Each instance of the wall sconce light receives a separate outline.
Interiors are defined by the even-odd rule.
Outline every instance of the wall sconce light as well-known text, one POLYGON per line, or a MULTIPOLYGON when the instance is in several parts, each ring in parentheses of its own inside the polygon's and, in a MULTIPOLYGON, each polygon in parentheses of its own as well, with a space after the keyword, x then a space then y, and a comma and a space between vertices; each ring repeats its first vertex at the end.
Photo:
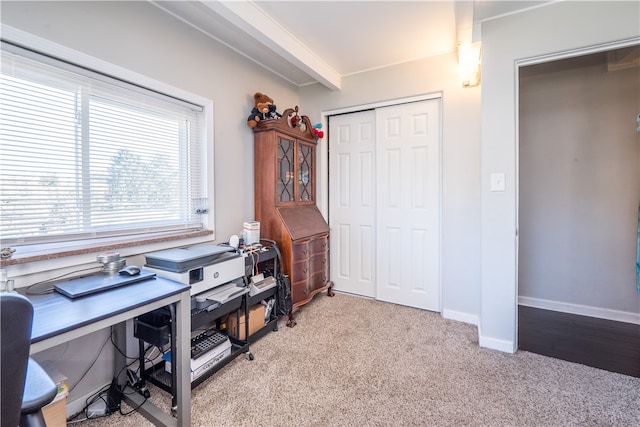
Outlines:
POLYGON ((458 51, 459 69, 461 81, 463 87, 472 87, 480 85, 480 66, 481 44, 480 42, 472 43, 466 43, 460 42, 458 45, 458 51))

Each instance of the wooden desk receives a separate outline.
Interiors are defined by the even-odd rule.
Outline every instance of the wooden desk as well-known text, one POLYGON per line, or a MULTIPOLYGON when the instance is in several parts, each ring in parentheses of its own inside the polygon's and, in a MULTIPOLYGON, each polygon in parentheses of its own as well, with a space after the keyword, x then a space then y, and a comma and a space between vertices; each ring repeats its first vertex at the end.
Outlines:
MULTIPOLYGON (((43 295, 27 295, 34 306, 34 318, 32 332, 31 354, 41 351, 111 326, 118 326, 116 332, 120 337, 119 343, 124 342, 124 321, 164 306, 175 304, 176 363, 178 370, 176 394, 177 400, 177 418, 165 413, 147 401, 137 410, 155 424, 170 426, 190 426, 191 394, 189 373, 190 365, 190 286, 159 277, 154 279, 147 280, 72 300, 56 292, 43 295)), ((122 397, 135 408, 145 400, 138 393, 127 393, 122 397)), ((123 356, 116 352, 120 366, 124 367, 127 363, 123 356)))

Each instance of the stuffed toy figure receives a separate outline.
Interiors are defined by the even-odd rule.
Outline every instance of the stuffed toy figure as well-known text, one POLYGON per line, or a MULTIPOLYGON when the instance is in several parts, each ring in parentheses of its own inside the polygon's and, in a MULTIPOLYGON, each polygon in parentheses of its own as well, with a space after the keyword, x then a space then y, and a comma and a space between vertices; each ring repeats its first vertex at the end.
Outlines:
POLYGON ((282 117, 276 110, 276 106, 272 98, 265 94, 258 92, 254 94, 254 106, 247 120, 247 124, 250 129, 256 126, 260 120, 273 119, 278 119, 282 117))

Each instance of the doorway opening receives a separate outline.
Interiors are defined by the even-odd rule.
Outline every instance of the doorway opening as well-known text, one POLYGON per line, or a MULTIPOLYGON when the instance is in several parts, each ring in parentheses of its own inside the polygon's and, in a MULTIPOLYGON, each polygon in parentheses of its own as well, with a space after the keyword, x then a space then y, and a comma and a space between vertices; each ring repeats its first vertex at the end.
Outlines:
POLYGON ((640 186, 640 138, 634 120, 640 112, 640 46, 634 45, 519 67, 518 225, 518 348, 629 375, 640 376, 640 296, 636 289, 635 267, 640 186))

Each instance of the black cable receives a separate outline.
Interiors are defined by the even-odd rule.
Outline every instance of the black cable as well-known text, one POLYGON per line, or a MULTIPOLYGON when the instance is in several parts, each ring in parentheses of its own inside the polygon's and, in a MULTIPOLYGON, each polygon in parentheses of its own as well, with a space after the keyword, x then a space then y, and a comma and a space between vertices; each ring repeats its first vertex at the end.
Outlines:
MULTIPOLYGON (((103 415, 89 417, 88 411, 90 406, 102 399, 108 409, 108 394, 107 394, 112 384, 109 384, 101 389, 93 395, 87 398, 85 402, 85 406, 78 412, 67 419, 67 423, 75 423, 93 419, 105 417, 110 415, 113 413, 106 413, 103 415), (85 414, 85 418, 80 420, 72 421, 83 413, 85 414)), ((113 333, 111 333, 108 338, 110 339, 115 349, 127 359, 132 359, 132 362, 123 367, 116 376, 116 378, 137 361, 137 358, 127 356, 115 343, 113 340, 113 333)), ((143 357, 146 363, 146 361, 152 362, 153 360, 147 356, 148 352, 157 347, 150 345, 144 350, 143 357)), ((127 415, 139 408, 147 400, 146 397, 142 404, 130 412, 123 413, 121 407, 119 412, 123 415, 127 415)), ((95 363, 95 360, 84 375, 83 378, 86 374, 95 363)), ((162 351, 159 347, 158 350, 161 355, 162 351)), ((128 394, 135 394, 138 391, 136 391, 128 394)), ((106 345, 106 341, 102 346, 106 345)), ((102 348, 98 355, 102 352, 102 348)), ((76 385, 80 382, 79 380, 76 385)))
MULTIPOLYGON (((89 407, 99 400, 103 400, 108 408, 108 396, 103 396, 104 393, 107 393, 111 385, 109 384, 86 400, 84 408, 69 418, 68 422, 76 418, 84 412, 85 414, 85 419, 93 419, 110 415, 110 414, 101 415, 99 416, 89 417, 88 412, 89 407)), ((117 379, 122 372, 135 362, 136 359, 128 357, 116 344, 113 340, 113 331, 112 329, 109 335, 103 344, 95 359, 85 371, 77 382, 69 390, 70 393, 82 380, 96 363, 107 342, 110 341, 116 350, 126 358, 134 360, 131 363, 120 370, 116 377, 117 379)), ((84 420, 78 420, 79 422, 84 420)))
POLYGON ((283 264, 281 254, 278 247, 276 242, 274 240, 263 238, 259 240, 269 242, 274 248, 275 249, 278 262, 279 271, 280 271, 282 275, 283 271, 283 264))
POLYGON ((257 270, 258 264, 259 255, 254 251, 249 252, 250 256, 251 254, 252 264, 252 276, 256 275, 258 274, 257 270))
POLYGON ((104 417, 110 415, 106 409, 105 410, 105 414, 101 415, 93 416, 90 417, 88 412, 90 406, 101 400, 105 403, 105 408, 109 407, 108 400, 108 391, 111 386, 107 386, 94 396, 91 400, 87 399, 85 408, 84 409, 86 419, 92 419, 104 417))
POLYGON ((69 424, 71 424, 85 421, 89 419, 94 419, 105 416, 110 414, 91 417, 88 416, 88 411, 89 407, 99 400, 103 400, 108 407, 107 401, 102 395, 109 391, 110 385, 104 387, 94 394, 88 397, 85 401, 85 405, 82 409, 71 416, 65 421, 69 424), (75 418, 84 413, 85 417, 84 419, 73 421, 75 418))
POLYGON ((82 380, 88 373, 93 366, 94 366, 103 350, 108 341, 109 341, 112 334, 110 333, 109 335, 101 347, 95 358, 88 368, 85 371, 78 380, 73 386, 69 388, 69 392, 71 392, 82 380))
MULTIPOLYGON (((24 292, 28 295, 42 295, 50 293, 54 291, 53 287, 46 289, 38 291, 31 291, 32 288, 38 285, 49 283, 58 279, 60 279, 69 275, 85 271, 93 270, 97 268, 103 269, 101 267, 89 267, 91 268, 82 269, 73 271, 59 276, 34 283, 28 286, 24 292)), ((80 276, 77 278, 85 277, 87 276, 80 276)))
POLYGON ((136 359, 137 361, 137 357, 128 356, 124 351, 119 348, 117 344, 113 341, 113 334, 111 334, 111 340, 112 344, 117 352, 121 355, 127 360, 132 360, 135 362, 136 359))
POLYGON ((131 413, 135 412, 142 406, 146 403, 147 399, 148 398, 144 398, 142 402, 137 406, 130 411, 128 412, 123 412, 122 410, 122 406, 120 406, 119 412, 122 416, 126 416, 131 414, 131 413))

